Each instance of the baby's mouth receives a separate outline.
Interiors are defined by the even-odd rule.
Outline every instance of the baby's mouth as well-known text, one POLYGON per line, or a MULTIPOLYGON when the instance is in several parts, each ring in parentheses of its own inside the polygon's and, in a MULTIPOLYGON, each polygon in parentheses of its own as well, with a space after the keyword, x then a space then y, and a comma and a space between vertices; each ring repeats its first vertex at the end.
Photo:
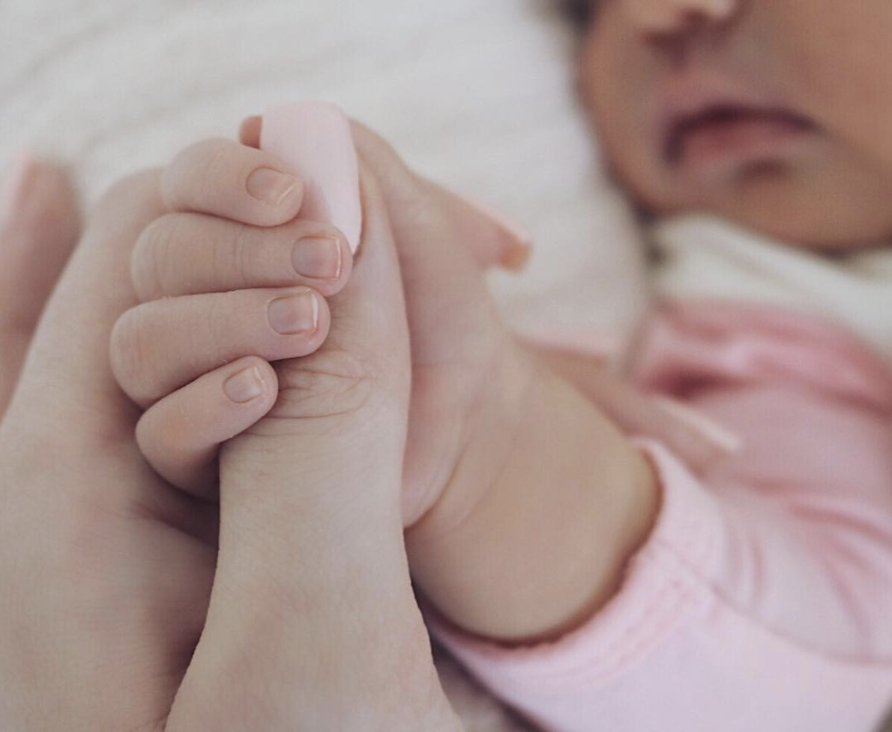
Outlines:
POLYGON ((663 158, 671 167, 710 166, 723 162, 742 163, 779 158, 791 143, 815 131, 815 125, 805 117, 781 108, 766 108, 729 103, 712 105, 691 113, 680 115, 669 121, 664 135, 663 158))

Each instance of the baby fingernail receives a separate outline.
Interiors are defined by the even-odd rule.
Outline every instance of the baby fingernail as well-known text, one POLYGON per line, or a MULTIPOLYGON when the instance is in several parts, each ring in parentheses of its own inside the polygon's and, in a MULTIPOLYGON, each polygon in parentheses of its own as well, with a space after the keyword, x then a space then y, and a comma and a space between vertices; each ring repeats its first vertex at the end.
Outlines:
POLYGON ((269 168, 260 168, 251 173, 247 180, 247 191, 254 198, 266 204, 275 206, 279 205, 294 191, 298 184, 298 180, 294 177, 269 168))
POLYGON ((224 391, 230 400, 236 403, 246 403, 254 400, 263 394, 263 378, 259 371, 256 367, 250 367, 228 378, 224 385, 224 391))
POLYGON ((519 242, 504 253, 500 261, 500 265, 507 270, 514 272, 522 272, 528 264, 532 253, 532 245, 519 242))
POLYGON ((280 334, 289 335, 314 331, 318 329, 319 305, 317 297, 312 292, 305 292, 296 295, 280 298, 271 302, 268 308, 268 320, 273 329, 280 334))
POLYGON ((529 246, 532 242, 532 237, 529 232, 507 216, 507 215, 489 206, 478 201, 466 198, 469 203, 511 235, 517 242, 529 246))
POLYGON ((324 279, 336 279, 340 276, 342 268, 342 253, 340 244, 337 238, 333 237, 304 238, 296 243, 292 255, 293 265, 298 274, 311 278, 324 279))
POLYGON ((529 263, 532 251, 532 237, 528 231, 502 213, 474 199, 462 196, 461 198, 470 206, 489 219, 510 236, 511 241, 504 250, 498 260, 498 264, 505 269, 518 273, 523 271, 529 263))

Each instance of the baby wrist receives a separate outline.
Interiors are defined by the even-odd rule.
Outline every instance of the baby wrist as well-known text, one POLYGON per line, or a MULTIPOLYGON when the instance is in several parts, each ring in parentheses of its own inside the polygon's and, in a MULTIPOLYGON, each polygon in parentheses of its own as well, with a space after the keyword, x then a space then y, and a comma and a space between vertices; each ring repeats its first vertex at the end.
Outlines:
POLYGON ((615 593, 627 558, 644 540, 656 510, 656 484, 643 456, 591 403, 555 374, 531 359, 534 367, 519 401, 502 394, 503 404, 495 406, 479 425, 477 449, 469 448, 457 470, 436 525, 417 535, 407 534, 410 559, 417 584, 440 613, 453 624, 476 635, 506 642, 532 642, 556 637, 586 620, 615 593))

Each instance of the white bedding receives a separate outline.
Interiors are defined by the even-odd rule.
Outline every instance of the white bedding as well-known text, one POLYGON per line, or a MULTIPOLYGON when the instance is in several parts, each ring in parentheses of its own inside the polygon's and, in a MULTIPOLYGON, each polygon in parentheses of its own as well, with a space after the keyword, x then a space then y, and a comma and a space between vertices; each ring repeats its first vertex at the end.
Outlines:
MULTIPOLYGON (((521 330, 592 329, 627 335, 646 302, 639 241, 628 207, 605 181, 581 113, 573 97, 573 78, 569 65, 570 35, 547 0, 229 0, 3 0, 0 7, 0 166, 23 146, 72 164, 87 206, 116 178, 138 167, 163 164, 182 146, 205 136, 234 134, 242 117, 295 97, 332 100, 386 136, 418 171, 509 215, 534 235, 537 249, 524 276, 492 275, 493 286, 506 318, 521 330)), ((444 680, 471 732, 520 729, 445 661, 444 680)))

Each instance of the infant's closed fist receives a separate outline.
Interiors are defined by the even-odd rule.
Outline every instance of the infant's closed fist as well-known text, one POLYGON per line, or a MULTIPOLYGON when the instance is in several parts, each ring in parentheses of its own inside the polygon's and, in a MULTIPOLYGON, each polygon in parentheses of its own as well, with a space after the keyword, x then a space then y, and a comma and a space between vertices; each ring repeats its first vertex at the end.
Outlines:
POLYGON ((137 426, 137 440, 145 457, 161 475, 181 489, 210 498, 217 487, 216 456, 220 444, 252 426, 272 409, 278 395, 278 379, 270 363, 317 352, 329 333, 330 315, 326 298, 340 292, 350 276, 353 258, 344 235, 332 225, 299 217, 304 187, 280 160, 266 152, 223 139, 213 139, 194 144, 178 154, 161 177, 162 194, 168 213, 153 221, 141 234, 132 258, 133 284, 141 302, 117 321, 111 339, 111 359, 116 379, 131 399, 146 410, 137 426))

